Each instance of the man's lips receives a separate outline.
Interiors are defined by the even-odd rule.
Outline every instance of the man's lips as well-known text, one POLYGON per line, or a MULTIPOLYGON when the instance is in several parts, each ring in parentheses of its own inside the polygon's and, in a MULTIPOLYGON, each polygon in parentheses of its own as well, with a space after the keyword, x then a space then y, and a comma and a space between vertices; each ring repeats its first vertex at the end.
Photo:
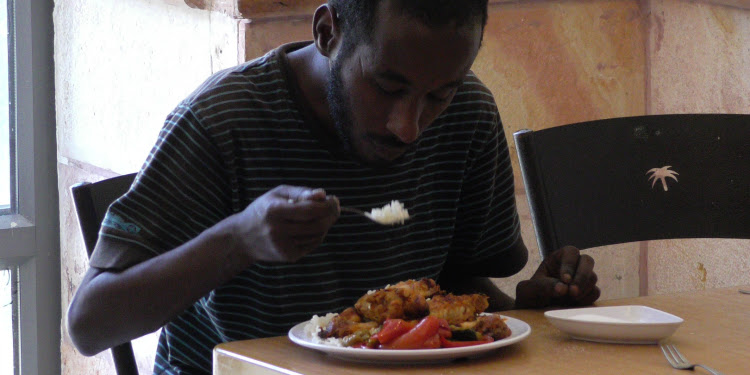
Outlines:
POLYGON ((370 138, 370 142, 376 155, 380 158, 386 160, 392 161, 404 154, 410 146, 410 145, 404 143, 397 140, 390 139, 386 139, 370 138))

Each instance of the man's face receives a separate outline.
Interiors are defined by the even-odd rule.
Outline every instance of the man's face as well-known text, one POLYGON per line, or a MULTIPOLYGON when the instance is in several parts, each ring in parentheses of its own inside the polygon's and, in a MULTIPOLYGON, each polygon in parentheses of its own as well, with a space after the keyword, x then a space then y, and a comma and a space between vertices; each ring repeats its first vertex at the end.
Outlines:
POLYGON ((393 8, 391 1, 383 1, 380 6, 370 43, 361 43, 345 56, 339 54, 333 57, 328 85, 328 102, 335 126, 347 149, 364 162, 374 165, 384 165, 394 161, 406 152, 422 133, 447 107, 475 59, 481 40, 481 26, 479 22, 459 28, 451 26, 433 29, 393 8))

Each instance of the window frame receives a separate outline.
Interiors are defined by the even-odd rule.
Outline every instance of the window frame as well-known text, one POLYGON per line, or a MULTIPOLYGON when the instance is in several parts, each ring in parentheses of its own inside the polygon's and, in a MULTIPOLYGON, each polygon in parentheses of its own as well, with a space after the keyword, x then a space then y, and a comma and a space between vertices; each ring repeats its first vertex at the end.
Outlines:
POLYGON ((9 65, 10 78, 11 118, 11 156, 15 152, 15 159, 11 169, 12 173, 11 190, 16 196, 11 196, 11 213, 0 217, 0 266, 15 269, 18 282, 18 294, 15 299, 18 319, 17 324, 18 339, 16 371, 22 375, 60 374, 61 310, 59 218, 57 171, 57 155, 54 98, 53 18, 54 0, 10 0, 9 24, 14 26, 9 35, 9 49, 12 55, 9 65))

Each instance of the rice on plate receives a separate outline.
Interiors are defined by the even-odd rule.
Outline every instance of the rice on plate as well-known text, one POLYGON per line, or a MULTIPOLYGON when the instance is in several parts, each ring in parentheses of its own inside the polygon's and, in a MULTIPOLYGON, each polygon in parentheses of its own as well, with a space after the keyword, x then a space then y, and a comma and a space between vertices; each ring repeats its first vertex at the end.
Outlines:
POLYGON ((322 344, 331 346, 344 347, 342 339, 332 337, 323 339, 317 334, 324 329, 331 321, 335 317, 339 315, 338 313, 328 313, 324 316, 313 315, 309 322, 304 327, 304 333, 314 344, 322 344))

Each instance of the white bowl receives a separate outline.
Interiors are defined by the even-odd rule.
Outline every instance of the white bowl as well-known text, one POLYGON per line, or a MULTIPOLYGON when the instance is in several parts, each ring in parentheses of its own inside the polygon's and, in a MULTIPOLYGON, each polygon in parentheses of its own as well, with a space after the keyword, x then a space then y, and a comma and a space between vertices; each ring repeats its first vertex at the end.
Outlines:
POLYGON ((631 305, 629 306, 594 307, 572 309, 554 310, 545 312, 545 316, 552 325, 576 339, 599 342, 635 344, 655 344, 673 334, 683 321, 680 317, 647 306, 631 305))

